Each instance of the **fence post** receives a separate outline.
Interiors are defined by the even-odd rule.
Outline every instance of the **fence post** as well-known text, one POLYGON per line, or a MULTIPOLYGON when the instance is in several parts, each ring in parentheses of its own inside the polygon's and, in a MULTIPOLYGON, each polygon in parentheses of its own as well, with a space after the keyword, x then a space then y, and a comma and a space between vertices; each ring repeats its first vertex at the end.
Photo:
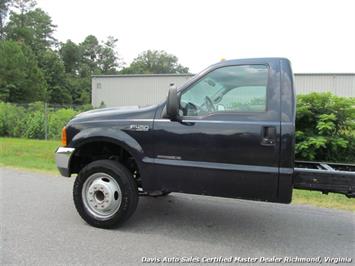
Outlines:
POLYGON ((49 139, 48 138, 48 109, 47 102, 45 102, 44 105, 44 124, 45 136, 45 140, 49 139))

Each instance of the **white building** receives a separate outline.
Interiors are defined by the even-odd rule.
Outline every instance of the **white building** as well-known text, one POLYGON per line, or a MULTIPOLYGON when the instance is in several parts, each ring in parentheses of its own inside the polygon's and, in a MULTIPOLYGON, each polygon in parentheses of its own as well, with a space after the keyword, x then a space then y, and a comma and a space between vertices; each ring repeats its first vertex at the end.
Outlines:
MULTIPOLYGON (((155 74, 151 75, 98 75, 92 76, 92 106, 99 107, 103 102, 106 107, 133 105, 137 105, 141 106, 158 103, 167 97, 167 93, 171 83, 173 83, 178 87, 193 76, 189 74, 155 74)), ((339 96, 351 97, 355 97, 355 73, 300 73, 295 75, 295 83, 296 93, 303 94, 313 92, 330 92, 339 96)))

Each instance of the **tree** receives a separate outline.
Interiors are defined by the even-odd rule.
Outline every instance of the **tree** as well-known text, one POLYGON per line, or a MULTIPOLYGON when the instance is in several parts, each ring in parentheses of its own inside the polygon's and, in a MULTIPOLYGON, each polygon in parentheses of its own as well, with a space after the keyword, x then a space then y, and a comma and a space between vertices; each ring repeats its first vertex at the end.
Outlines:
POLYGON ((100 69, 101 74, 117 74, 117 69, 120 65, 119 59, 116 50, 115 52, 116 44, 118 40, 111 36, 109 36, 106 41, 101 44, 98 51, 98 59, 97 61, 99 70, 100 69))
POLYGON ((69 40, 65 43, 62 43, 59 53, 63 61, 66 74, 66 79, 72 98, 74 104, 86 104, 90 102, 91 96, 91 75, 96 74, 113 74, 118 72, 117 70, 120 65, 119 58, 115 50, 117 41, 117 39, 109 36, 105 42, 100 42, 95 36, 90 35, 85 38, 83 42, 78 45, 69 40))
POLYGON ((106 41, 100 41, 93 35, 88 35, 82 43, 76 44, 69 40, 65 43, 60 44, 59 51, 53 50, 58 47, 58 42, 53 36, 56 27, 52 22, 51 17, 42 10, 36 7, 36 0, 0 0, 0 37, 8 39, 10 43, 3 44, 1 54, 5 58, 1 58, 0 99, 7 101, 30 102, 34 100, 42 99, 52 103, 64 103, 85 104, 90 102, 91 94, 91 74, 112 74, 117 73, 120 66, 119 58, 116 49, 117 38, 108 37, 106 41), (11 6, 10 16, 5 26, 4 22, 11 6), (39 88, 33 88, 35 79, 39 88), (10 61, 13 55, 14 60, 10 61))
POLYGON ((12 41, 0 41, 0 90, 1 100, 13 102, 30 102, 44 99, 46 88, 46 83, 41 70, 38 66, 35 56, 30 48, 23 44, 12 41))
POLYGON ((52 86, 48 92, 48 102, 51 103, 63 105, 68 105, 72 104, 72 96, 67 88, 65 87, 54 86, 53 88, 52 86))
POLYGON ((60 47, 59 53, 63 61, 65 69, 65 72, 69 74, 78 74, 80 62, 81 62, 82 54, 80 47, 76 44, 70 40, 67 40, 67 42, 61 44, 61 49, 60 47))
POLYGON ((51 103, 66 104, 72 104, 72 99, 68 88, 68 84, 66 80, 66 76, 65 72, 64 63, 63 62, 57 53, 53 51, 48 49, 48 50, 44 52, 40 58, 39 65, 43 72, 47 85, 47 95, 46 100, 51 103))
POLYGON ((12 0, 0 0, 0 40, 4 39, 5 37, 4 32, 5 20, 8 14, 9 8, 12 2, 12 0))
POLYGON ((109 36, 105 42, 100 43, 96 37, 92 35, 90 35, 85 38, 85 40, 79 45, 81 50, 82 56, 82 64, 86 65, 83 70, 88 71, 92 74, 112 74, 117 73, 117 69, 120 65, 118 56, 115 50, 116 44, 118 40, 111 36, 109 36))
POLYGON ((138 57, 133 60, 129 67, 123 69, 120 73, 125 74, 153 74, 174 73, 188 73, 189 69, 185 67, 178 63, 178 58, 175 56, 164 51, 152 50, 147 50, 139 55, 138 57))
POLYGON ((72 98, 73 104, 80 105, 85 104, 89 104, 91 99, 91 78, 89 77, 80 77, 76 75, 68 74, 67 75, 67 79, 68 85, 72 98))
POLYGON ((33 9, 36 5, 37 4, 35 0, 14 0, 12 1, 14 9, 17 9, 20 14, 24 14, 33 9))
POLYGON ((36 56, 40 56, 41 53, 46 50, 57 44, 57 40, 53 37, 53 33, 56 27, 52 22, 51 18, 42 10, 38 8, 32 10, 28 10, 27 7, 20 6, 20 13, 11 12, 8 24, 5 28, 7 39, 24 42, 27 45, 32 49, 36 56))
POLYGON ((100 49, 98 40, 95 36, 91 35, 88 35, 83 42, 79 44, 82 53, 82 57, 81 64, 84 65, 81 70, 84 72, 80 74, 84 76, 85 76, 93 74, 98 74, 99 72, 98 66, 97 64, 99 49, 100 49))

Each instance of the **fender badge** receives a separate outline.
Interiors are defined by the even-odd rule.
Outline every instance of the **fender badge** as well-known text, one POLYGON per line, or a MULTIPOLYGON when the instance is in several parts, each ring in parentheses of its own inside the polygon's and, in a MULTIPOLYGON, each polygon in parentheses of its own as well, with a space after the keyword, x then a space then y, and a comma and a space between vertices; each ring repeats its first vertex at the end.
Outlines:
POLYGON ((134 125, 130 125, 129 128, 130 130, 139 131, 147 131, 149 130, 149 126, 148 125, 144 125, 132 124, 134 125))

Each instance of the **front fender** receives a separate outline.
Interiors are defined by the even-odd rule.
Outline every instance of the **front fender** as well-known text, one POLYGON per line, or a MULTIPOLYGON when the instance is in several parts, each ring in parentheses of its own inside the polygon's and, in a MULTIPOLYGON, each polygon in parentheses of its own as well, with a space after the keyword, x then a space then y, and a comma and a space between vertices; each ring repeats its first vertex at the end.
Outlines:
POLYGON ((74 148, 77 150, 82 146, 88 143, 93 142, 110 142, 118 145, 127 150, 137 161, 141 162, 144 153, 143 149, 139 143, 133 138, 129 135, 123 131, 118 129, 102 128, 88 128, 81 131, 73 137, 72 141, 70 142, 69 147, 74 148))

